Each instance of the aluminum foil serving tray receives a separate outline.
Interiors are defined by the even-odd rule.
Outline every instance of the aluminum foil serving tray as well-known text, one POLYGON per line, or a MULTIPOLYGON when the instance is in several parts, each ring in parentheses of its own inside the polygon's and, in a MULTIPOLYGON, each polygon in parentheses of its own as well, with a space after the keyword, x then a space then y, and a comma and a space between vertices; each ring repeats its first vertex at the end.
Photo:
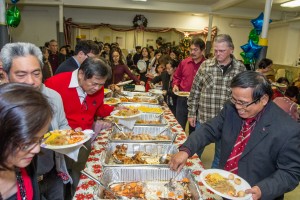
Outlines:
POLYGON ((140 108, 138 107, 140 107, 148 109, 150 111, 146 111, 139 109, 140 110, 144 113, 155 113, 160 114, 164 111, 163 110, 162 106, 159 105, 147 104, 136 103, 134 104, 120 103, 119 106, 132 107, 140 108), (153 111, 150 110, 155 110, 153 111), (152 108, 154 109, 151 109, 152 108))
POLYGON ((147 92, 134 92, 126 91, 122 91, 122 95, 123 94, 129 97, 140 96, 138 97, 142 96, 146 97, 150 97, 153 95, 151 93, 147 92))
POLYGON ((125 97, 127 98, 120 96, 122 97, 119 97, 121 101, 121 103, 128 104, 133 104, 137 103, 142 104, 152 104, 156 105, 159 104, 159 101, 154 97, 137 96, 133 97, 125 97), (139 98, 137 102, 135 98, 135 102, 134 99, 135 97, 139 98))
POLYGON ((164 115, 161 115, 153 113, 142 113, 138 118, 136 124, 138 126, 164 126, 168 125, 168 124, 167 120, 162 116, 164 115), (155 124, 148 124, 147 121, 156 121, 159 123, 155 124), (138 120, 143 121, 145 122, 138 122, 138 120))
MULTIPOLYGON (((136 166, 145 167, 155 167, 168 168, 170 167, 166 164, 122 164, 112 163, 112 155, 115 150, 117 145, 121 146, 123 144, 127 146, 127 150, 126 155, 131 156, 135 155, 137 152, 141 151, 155 157, 159 157, 165 153, 168 149, 171 144, 159 143, 160 144, 154 143, 120 143, 112 142, 107 144, 106 150, 101 153, 100 160, 101 164, 104 168, 111 167, 115 168, 116 167, 138 167, 136 166)), ((174 154, 178 152, 178 146, 173 144, 170 149, 168 153, 169 154, 174 154)))
MULTIPOLYGON (((168 182, 172 178, 176 177, 175 180, 180 182, 184 178, 188 178, 189 182, 188 187, 191 193, 194 200, 202 200, 201 195, 199 187, 193 176, 190 169, 186 168, 182 169, 178 176, 176 172, 172 171, 168 168, 159 168, 135 167, 131 168, 125 167, 120 168, 108 168, 104 169, 103 174, 100 180, 105 186, 109 186, 112 184, 117 183, 128 182, 126 183, 133 182, 137 182, 137 181, 145 183, 150 182, 168 182)), ((104 188, 100 186, 95 190, 94 197, 95 200, 104 199, 104 188)))
POLYGON ((169 127, 165 126, 136 126, 135 125, 133 129, 130 129, 124 126, 119 126, 123 131, 126 135, 130 132, 134 135, 144 134, 148 134, 154 138, 160 134, 161 135, 167 138, 166 140, 161 139, 159 140, 142 140, 122 139, 115 139, 116 137, 114 136, 119 135, 123 136, 119 129, 118 128, 114 126, 111 133, 110 133, 108 137, 109 141, 114 142, 136 143, 169 143, 176 137, 176 133, 172 133, 172 132, 169 127), (160 132, 165 131, 162 133, 160 132))

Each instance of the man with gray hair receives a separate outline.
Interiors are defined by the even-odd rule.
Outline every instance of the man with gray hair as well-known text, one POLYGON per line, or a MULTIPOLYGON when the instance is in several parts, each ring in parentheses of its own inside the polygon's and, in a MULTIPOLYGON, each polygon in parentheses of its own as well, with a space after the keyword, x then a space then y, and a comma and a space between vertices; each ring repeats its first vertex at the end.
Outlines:
MULTIPOLYGON (((199 128, 200 124, 204 123, 216 116, 220 111, 225 103, 229 98, 231 93, 230 88, 230 83, 234 76, 235 76, 241 72, 246 70, 245 66, 233 56, 234 45, 230 36, 225 34, 222 34, 215 37, 213 45, 214 47, 214 57, 203 62, 198 70, 193 82, 191 91, 187 102, 188 106, 188 120, 191 126, 199 128)), ((220 143, 216 141, 215 151, 215 155, 212 168, 217 168, 218 166, 220 154, 220 143)), ((202 151, 196 152, 200 158, 202 151)))
MULTIPOLYGON (((70 129, 70 128, 66 119, 61 97, 57 92, 45 86, 42 82, 42 71, 43 63, 41 50, 33 44, 29 43, 20 43, 10 43, 5 45, 2 49, 0 55, 2 59, 4 73, 9 82, 14 82, 28 84, 41 91, 44 95, 48 97, 48 100, 54 111, 54 115, 48 131, 60 129, 70 129)), ((63 155, 52 151, 52 150, 41 148, 41 153, 36 158, 37 170, 41 199, 56 200, 60 200, 64 199, 64 183, 73 182, 67 170, 65 160, 63 155)))

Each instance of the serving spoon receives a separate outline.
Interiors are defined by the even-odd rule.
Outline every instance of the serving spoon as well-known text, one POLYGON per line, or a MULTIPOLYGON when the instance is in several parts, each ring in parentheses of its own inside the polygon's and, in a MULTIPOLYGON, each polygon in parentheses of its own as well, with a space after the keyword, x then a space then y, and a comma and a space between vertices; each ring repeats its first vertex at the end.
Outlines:
POLYGON ((166 163, 167 159, 167 156, 171 148, 172 147, 175 140, 177 136, 177 133, 171 142, 168 146, 167 151, 163 154, 165 155, 162 155, 159 159, 159 163, 162 164, 168 164, 166 163))
POLYGON ((104 188, 112 194, 112 195, 118 199, 125 200, 129 199, 128 198, 124 196, 120 196, 115 194, 111 189, 100 182, 97 178, 86 171, 84 170, 82 170, 81 173, 85 175, 92 180, 96 182, 96 183, 104 188))

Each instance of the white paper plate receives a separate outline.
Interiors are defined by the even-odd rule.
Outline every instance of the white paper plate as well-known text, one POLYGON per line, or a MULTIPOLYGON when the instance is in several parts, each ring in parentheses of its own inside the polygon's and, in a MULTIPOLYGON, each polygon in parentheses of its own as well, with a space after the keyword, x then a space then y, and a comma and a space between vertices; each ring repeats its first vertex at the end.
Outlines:
POLYGON ((174 94, 178 96, 185 97, 189 97, 190 93, 191 92, 175 92, 174 94))
POLYGON ((140 113, 134 115, 128 116, 121 116, 115 115, 120 111, 118 110, 114 111, 110 114, 110 115, 115 118, 124 119, 133 118, 138 116, 142 114, 142 112, 141 111, 137 111, 140 113))
POLYGON ((105 95, 111 92, 112 92, 112 90, 105 88, 104 89, 104 93, 105 95))
POLYGON ((146 72, 147 69, 147 65, 145 61, 143 60, 139 60, 137 63, 137 67, 140 71, 140 73, 142 73, 146 72))
POLYGON ((122 101, 118 98, 105 98, 104 101, 105 104, 112 105, 116 105, 122 101), (109 99, 113 99, 117 101, 114 103, 108 101, 109 99))
POLYGON ((123 86, 132 82, 134 80, 127 80, 129 81, 120 82, 115 85, 119 86, 123 86))
POLYGON ((162 95, 163 93, 163 91, 162 90, 154 89, 150 89, 149 92, 154 94, 158 94, 162 95))
MULTIPOLYGON (((224 194, 221 193, 214 189, 207 183, 206 184, 205 178, 208 174, 217 173, 226 178, 228 178, 229 174, 231 174, 233 173, 224 170, 216 169, 206 169, 208 170, 204 170, 200 175, 200 179, 205 186, 216 194, 225 198, 235 200, 248 200, 252 199, 252 195, 251 194, 247 194, 243 197, 234 197, 224 194)), ((234 180, 229 180, 231 183, 235 188, 237 192, 242 190, 245 191, 246 189, 250 189, 252 187, 244 179, 237 175, 233 174, 234 175, 234 178, 238 178, 241 180, 241 184, 239 185, 236 184, 232 181, 234 180)))
POLYGON ((54 150, 57 149, 66 149, 78 146, 84 143, 89 140, 94 132, 93 131, 93 130, 88 129, 90 130, 86 130, 82 131, 85 135, 85 138, 82 140, 76 143, 68 145, 59 145, 61 146, 56 145, 52 145, 46 144, 43 142, 41 145, 41 147, 54 150))

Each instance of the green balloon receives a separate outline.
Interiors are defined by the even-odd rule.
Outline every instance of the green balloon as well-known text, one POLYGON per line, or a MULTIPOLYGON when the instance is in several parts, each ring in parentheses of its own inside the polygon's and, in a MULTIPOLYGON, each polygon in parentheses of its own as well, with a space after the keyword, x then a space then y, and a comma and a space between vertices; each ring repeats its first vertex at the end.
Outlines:
POLYGON ((258 44, 259 40, 259 35, 258 35, 256 30, 254 29, 252 29, 249 35, 249 40, 252 40, 254 42, 252 43, 258 44))
POLYGON ((13 27, 17 27, 19 24, 21 20, 21 16, 20 11, 15 4, 14 6, 13 6, 9 9, 7 10, 6 15, 6 21, 7 25, 13 27))
POLYGON ((249 64, 254 63, 254 62, 253 58, 249 57, 245 52, 241 52, 240 54, 243 59, 244 64, 249 64))

